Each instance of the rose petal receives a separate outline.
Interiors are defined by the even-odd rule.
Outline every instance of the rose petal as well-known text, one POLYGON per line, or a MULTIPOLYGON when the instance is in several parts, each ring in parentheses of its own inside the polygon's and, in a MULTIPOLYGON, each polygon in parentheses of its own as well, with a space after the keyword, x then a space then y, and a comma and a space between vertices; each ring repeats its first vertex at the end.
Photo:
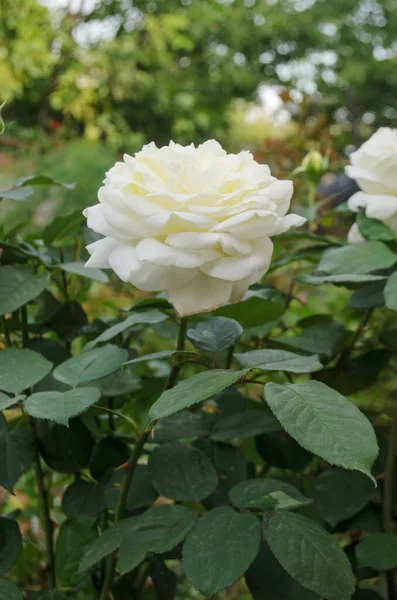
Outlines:
POLYGON ((195 278, 189 282, 187 286, 180 288, 171 287, 168 291, 168 298, 175 308, 179 315, 184 316, 201 312, 214 310, 219 307, 227 303, 230 299, 232 288, 232 283, 210 277, 199 271, 195 278))

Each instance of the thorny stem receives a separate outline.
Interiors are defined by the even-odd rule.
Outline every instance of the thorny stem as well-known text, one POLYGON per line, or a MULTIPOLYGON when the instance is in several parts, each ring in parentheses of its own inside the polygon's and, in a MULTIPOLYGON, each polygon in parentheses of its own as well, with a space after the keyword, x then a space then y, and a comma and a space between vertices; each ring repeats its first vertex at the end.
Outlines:
POLYGON ((39 496, 39 500, 42 514, 42 519, 45 536, 45 540, 48 558, 49 567, 48 584, 50 590, 54 590, 56 586, 55 554, 54 549, 52 524, 51 521, 48 494, 45 484, 44 474, 42 468, 40 458, 38 455, 34 464, 39 496))
MULTIPOLYGON (((65 272, 61 269, 61 275, 63 290, 64 296, 66 303, 70 299, 69 297, 67 281, 65 272)), ((64 261, 64 256, 63 251, 60 247, 59 252, 60 262, 63 263, 64 261)))
MULTIPOLYGON (((151 433, 151 429, 143 429, 137 439, 134 445, 133 451, 127 466, 115 514, 115 523, 117 523, 123 518, 128 495, 133 476, 144 445, 151 433)), ((114 576, 116 567, 114 555, 111 555, 107 560, 105 566, 105 575, 99 600, 108 600, 110 590, 114 576)), ((180 321, 176 349, 179 352, 184 350, 187 325, 187 320, 182 317, 180 321)), ((164 391, 173 387, 179 374, 180 369, 180 365, 174 362, 164 387, 164 391)))
MULTIPOLYGON (((179 325, 179 329, 177 341, 176 350, 180 352, 184 350, 187 327, 187 318, 181 318, 179 325)), ((164 387, 164 390, 167 390, 173 387, 176 381, 180 371, 180 365, 174 361, 164 387)))

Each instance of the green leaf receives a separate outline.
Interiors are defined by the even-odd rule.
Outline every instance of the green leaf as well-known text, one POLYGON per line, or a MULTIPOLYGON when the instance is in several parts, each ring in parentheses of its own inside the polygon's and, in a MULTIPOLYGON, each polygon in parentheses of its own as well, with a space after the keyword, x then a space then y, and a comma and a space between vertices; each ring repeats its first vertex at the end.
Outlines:
POLYGON ((386 281, 378 281, 360 288, 353 293, 349 301, 349 307, 355 308, 366 309, 385 305, 384 290, 386 281))
POLYGON ((6 574, 15 564, 17 562, 22 550, 22 541, 21 536, 17 522, 11 519, 0 517, 0 537, 1 541, 0 552, 0 575, 6 574))
POLYGON ((161 395, 151 408, 149 412, 149 416, 152 421, 171 415, 181 410, 211 397, 217 393, 237 382, 248 371, 245 369, 239 371, 223 370, 212 370, 202 372, 180 382, 173 388, 162 393, 161 395))
POLYGON ((9 432, 5 418, 0 413, 0 485, 4 486, 8 491, 12 492, 14 485, 25 470, 30 467, 36 457, 37 451, 33 432, 29 429, 23 428, 15 428, 9 432))
POLYGON ((177 505, 161 505, 152 508, 140 515, 125 519, 108 529, 87 548, 80 563, 79 572, 86 570, 120 547, 119 558, 119 567, 123 572, 127 572, 142 560, 147 552, 164 553, 180 543, 184 539, 194 523, 196 516, 184 507, 177 505))
POLYGON ((303 448, 291 437, 282 430, 279 432, 263 434, 255 438, 255 446, 258 453, 263 459, 267 466, 273 466, 282 469, 290 469, 294 471, 301 471, 312 461, 312 455, 303 448))
MULTIPOLYGON (((134 570, 144 561, 147 556, 148 552, 146 545, 142 542, 134 529, 130 533, 128 532, 124 535, 120 545, 118 562, 117 566, 122 576, 134 570)), ((160 536, 164 531, 163 527, 160 531, 160 536)), ((154 536, 157 532, 154 528, 154 536)), ((151 532, 149 529, 149 536, 151 532)))
MULTIPOLYGON (((18 396, 12 397, 11 398, 5 394, 4 395, 1 391, 0 394, 0 411, 8 408, 12 406, 18 402, 21 398, 22 399, 26 397, 23 395, 19 397, 18 396)), ((1 368, 1 360, 0 361, 0 370, 1 368)), ((1 354, 0 357, 1 358, 1 354)))
POLYGON ((303 587, 287 573, 276 559, 266 544, 263 543, 257 557, 252 565, 250 566, 245 575, 247 586, 254 600, 320 600, 317 595, 303 587))
MULTIPOLYGON (((233 414, 244 412, 247 406, 246 398, 243 395, 235 386, 230 388, 226 389, 215 395, 212 401, 215 403, 215 415, 219 415, 219 417, 226 417, 233 414)), ((205 412, 204 415, 207 421, 212 416, 205 412)))
POLYGON ((275 290, 270 288, 258 290, 250 290, 244 297, 241 302, 225 306, 216 310, 214 314, 220 316, 236 320, 244 328, 259 326, 275 320, 283 314, 285 306, 284 300, 281 294, 275 290))
POLYGON ((149 474, 153 485, 160 495, 179 501, 193 501, 197 502, 210 495, 217 488, 218 477, 215 469, 205 454, 197 448, 177 442, 171 442, 155 449, 151 454, 149 460, 149 474))
POLYGON ((374 480, 371 474, 371 468, 378 454, 378 447, 374 431, 370 423, 357 407, 352 404, 341 395, 320 382, 312 381, 306 383, 282 385, 271 383, 265 385, 265 399, 274 414, 286 431, 303 447, 331 464, 354 470, 360 471, 374 480))
POLYGON ((26 267, 15 267, 10 265, 0 266, 0 316, 14 311, 37 297, 46 287, 49 281, 50 276, 48 272, 43 272, 37 275, 34 270, 26 267))
POLYGON ((246 439, 267 432, 280 431, 280 426, 277 420, 270 411, 265 411, 261 411, 239 412, 225 417, 216 422, 211 433, 211 438, 218 441, 224 441, 236 439, 246 439))
POLYGON ((50 177, 46 175, 33 175, 31 176, 27 176, 21 177, 17 180, 16 185, 21 186, 28 186, 26 185, 33 186, 38 185, 51 186, 55 186, 62 187, 66 189, 74 189, 77 185, 73 183, 68 184, 59 182, 50 177))
POLYGON ((295 487, 285 482, 269 478, 256 478, 240 482, 232 488, 229 494, 230 500, 233 505, 241 509, 245 508, 268 509, 270 505, 274 503, 273 508, 284 509, 292 509, 312 503, 312 500, 306 497, 295 487))
POLYGON ((322 472, 315 480, 314 493, 314 498, 317 506, 320 513, 329 524, 334 527, 343 521, 355 515, 366 506, 374 494, 373 484, 369 481, 367 477, 356 471, 351 472, 340 468, 329 468, 322 472))
POLYGON ((301 248, 296 251, 292 252, 283 253, 275 260, 273 260, 269 269, 269 273, 281 267, 289 264, 295 262, 304 260, 317 263, 321 256, 324 251, 324 244, 316 246, 301 248))
POLYGON ((118 565, 122 574, 129 572, 135 568, 145 557, 147 552, 162 553, 169 551, 184 540, 191 529, 196 519, 196 514, 189 511, 184 507, 177 505, 160 505, 150 509, 134 519, 132 526, 127 529, 120 546, 118 565))
POLYGON ((201 350, 217 353, 221 352, 233 346, 239 339, 243 332, 241 325, 236 321, 232 319, 219 316, 221 317, 215 317, 208 321, 200 322, 196 325, 195 329, 190 329, 186 332, 188 338, 194 346, 201 350))
POLYGON ((385 303, 388 308, 392 310, 397 310, 397 270, 388 278, 384 291, 384 295, 385 303))
POLYGON ((175 354, 175 350, 164 350, 156 352, 150 354, 139 356, 124 363, 126 365, 137 364, 143 362, 147 362, 153 360, 159 360, 169 358, 174 354, 175 354))
POLYGON ((95 386, 99 388, 101 393, 101 396, 105 398, 114 398, 126 395, 139 390, 143 387, 140 378, 128 368, 123 368, 121 372, 117 371, 105 377, 88 382, 90 386, 95 386))
POLYGON ((105 508, 104 493, 104 489, 103 485, 86 481, 77 481, 68 486, 62 498, 62 506, 63 510, 68 517, 77 516, 95 517, 101 514, 105 508))
POLYGON ((343 365, 343 370, 336 367, 324 370, 315 374, 313 378, 325 384, 345 396, 349 396, 369 387, 377 382, 380 373, 387 363, 390 357, 390 351, 383 349, 372 350, 362 355, 355 356, 343 365))
POLYGON ((323 256, 317 268, 320 271, 330 274, 338 275, 345 274, 366 274, 375 271, 392 267, 397 262, 397 255, 388 248, 390 247, 379 241, 370 241, 359 244, 348 245, 340 248, 333 248, 326 251, 323 256))
POLYGON ((103 477, 108 475, 114 469, 127 462, 130 456, 128 445, 111 436, 100 439, 95 447, 90 463, 90 473, 98 482, 103 477))
POLYGON ((0 353, 0 389, 16 395, 40 381, 51 371, 53 364, 40 354, 31 350, 25 349, 8 348, 0 353))
POLYGON ((240 449, 230 444, 224 443, 220 443, 205 439, 196 441, 194 445, 204 451, 210 459, 218 474, 218 487, 210 498, 205 499, 205 503, 206 507, 213 508, 226 505, 230 506, 229 493, 232 487, 239 482, 248 478, 248 474, 247 463, 240 449))
POLYGON ((71 420, 70 428, 43 420, 37 420, 37 427, 41 454, 50 468, 61 473, 72 473, 88 467, 92 453, 94 441, 89 431, 78 418, 71 420))
POLYGON ((199 357, 199 353, 195 352, 187 351, 165 350, 160 351, 149 354, 140 356, 127 361, 124 365, 140 364, 138 363, 153 361, 171 358, 173 356, 199 357))
POLYGON ((23 201, 30 197, 34 191, 32 187, 28 186, 29 187, 17 187, 11 188, 7 190, 0 191, 0 198, 5 198, 9 200, 23 201))
POLYGON ((46 246, 50 246, 56 239, 58 243, 62 243, 67 238, 72 237, 77 234, 84 217, 83 216, 81 210, 76 211, 65 215, 59 215, 46 226, 43 232, 43 239, 46 246))
POLYGON ((261 540, 260 522, 252 513, 238 513, 227 507, 212 509, 199 519, 186 539, 183 549, 183 567, 187 578, 193 585, 207 597, 211 596, 235 582, 242 576, 254 560, 258 552, 261 540))
POLYGON ((360 232, 363 237, 367 240, 387 241, 391 241, 395 239, 394 232, 381 221, 371 218, 367 217, 364 212, 360 212, 357 217, 356 221, 360 232))
POLYGON ((28 397, 24 402, 24 406, 28 414, 36 418, 49 420, 63 425, 68 426, 70 418, 74 417, 80 414, 100 399, 100 392, 98 388, 94 387, 85 387, 83 388, 75 389, 64 392, 39 392, 28 397))
POLYGON ((154 428, 153 441, 163 443, 179 439, 194 437, 206 437, 210 435, 211 430, 210 425, 202 412, 193 413, 187 410, 183 410, 175 414, 160 420, 154 428))
POLYGON ((354 591, 354 580, 349 561, 347 557, 331 536, 316 523, 296 513, 285 511, 279 511, 266 514, 263 522, 264 536, 271 550, 286 571, 299 583, 304 587, 316 593, 326 600, 349 600, 354 591))
POLYGON ((9 581, 0 578, 0 600, 23 600, 22 592, 17 588, 15 584, 9 581))
MULTIPOLYGON (((154 489, 149 476, 147 465, 138 464, 136 468, 133 477, 129 490, 126 503, 126 510, 131 511, 150 506, 155 502, 158 497, 158 493, 154 489)), ((120 494, 121 486, 125 476, 124 468, 114 472, 112 476, 106 484, 104 492, 105 501, 107 508, 116 511, 117 506, 120 494)))
POLYGON ((146 311, 137 311, 122 321, 112 326, 106 330, 86 346, 86 349, 92 348, 99 343, 111 340, 112 339, 121 333, 137 325, 151 325, 162 322, 168 318, 167 316, 156 309, 146 311))
POLYGON ((370 567, 379 571, 386 571, 397 567, 397 538, 393 535, 385 533, 372 533, 365 537, 356 547, 356 556, 359 567, 370 567))
POLYGON ((311 285, 320 285, 327 283, 343 286, 348 288, 353 287, 357 287, 357 284, 364 284, 373 282, 384 281, 385 277, 384 276, 368 274, 351 274, 329 275, 315 275, 303 274, 296 277, 297 280, 303 283, 311 285))
POLYGON ((74 301, 68 301, 60 306, 54 315, 52 315, 47 324, 49 328, 55 332, 62 339, 67 342, 71 342, 77 337, 85 334, 90 331, 90 328, 87 316, 80 304, 74 301))
POLYGON ((77 575, 78 567, 83 556, 86 548, 96 539, 97 535, 94 521, 90 518, 78 517, 72 517, 63 522, 60 528, 56 543, 55 559, 58 584, 65 587, 72 587, 78 582, 79 578, 77 575))
POLYGON ((128 357, 128 351, 109 344, 108 345, 91 351, 84 352, 69 359, 55 368, 52 376, 57 380, 73 387, 83 384, 108 375, 118 370, 128 357))
POLYGON ((283 371, 297 373, 311 373, 322 369, 323 367, 317 355, 309 356, 302 356, 283 350, 265 349, 263 350, 255 350, 241 354, 234 355, 240 364, 244 367, 255 368, 266 371, 283 371))
POLYGON ((348 335, 347 331, 341 323, 330 320, 329 321, 316 323, 303 328, 302 333, 295 336, 282 336, 276 341, 285 346, 290 347, 303 352, 310 352, 311 354, 323 356, 327 358, 331 358, 340 352, 348 335))
POLYGON ((109 283, 109 278, 102 270, 93 268, 86 268, 84 262, 65 262, 58 265, 63 271, 85 277, 89 279, 103 283, 109 283))
POLYGON ((89 569, 94 565, 110 554, 119 547, 128 526, 135 518, 135 517, 128 519, 124 519, 117 524, 107 529, 87 547, 85 549, 84 554, 80 562, 78 572, 80 573, 89 569))

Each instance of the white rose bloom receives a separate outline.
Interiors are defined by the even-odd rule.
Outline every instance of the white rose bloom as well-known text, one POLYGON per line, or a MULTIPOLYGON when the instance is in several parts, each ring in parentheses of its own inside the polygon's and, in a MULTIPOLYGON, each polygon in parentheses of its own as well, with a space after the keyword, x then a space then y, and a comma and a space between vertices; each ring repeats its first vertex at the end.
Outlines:
MULTIPOLYGON (((346 167, 346 174, 357 182, 362 191, 358 192, 351 197, 348 202, 349 209, 354 212, 358 212, 363 207, 367 217, 379 220, 386 224, 392 230, 397 232, 397 131, 389 128, 380 128, 356 151, 352 153, 350 157, 351 165, 346 167)), ((354 239, 354 232, 350 235, 354 239)))
POLYGON ((99 203, 84 210, 88 227, 106 237, 86 247, 91 255, 86 267, 113 269, 120 278, 142 290, 153 291, 166 290, 170 301, 181 316, 214 309, 232 300, 241 298, 251 284, 260 280, 270 265, 273 247, 270 237, 288 230, 293 226, 303 224, 306 219, 294 214, 287 215, 293 190, 292 181, 280 181, 272 177, 268 166, 257 164, 250 152, 244 151, 236 155, 226 153, 216 141, 210 140, 196 148, 192 145, 186 147, 170 142, 169 146, 158 148, 153 142, 145 147, 133 157, 127 155, 109 171, 98 194, 99 203))

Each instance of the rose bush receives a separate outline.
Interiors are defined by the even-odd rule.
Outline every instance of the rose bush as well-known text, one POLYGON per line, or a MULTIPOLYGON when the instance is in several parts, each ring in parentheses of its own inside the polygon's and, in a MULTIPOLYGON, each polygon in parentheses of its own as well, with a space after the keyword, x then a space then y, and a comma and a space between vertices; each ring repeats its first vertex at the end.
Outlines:
MULTIPOLYGON (((346 167, 346 174, 357 182, 361 190, 353 195, 348 202, 349 209, 354 212, 364 209, 367 217, 381 221, 392 230, 397 232, 397 131, 389 128, 381 128, 370 137, 359 149, 350 155, 351 164, 346 167)), ((351 229, 348 236, 349 241, 353 243, 364 241, 358 225, 354 224, 351 229)))
MULTIPOLYGON (((0 541, 0 599, 14 600, 182 600, 209 598, 244 600, 394 600, 397 596, 396 480, 397 404, 393 396, 396 367, 397 255, 394 233, 383 224, 360 213, 356 219, 366 238, 362 245, 350 245, 336 237, 344 215, 314 199, 318 171, 299 169, 301 209, 308 208, 308 224, 297 232, 284 231, 302 219, 287 214, 293 184, 272 178, 267 167, 256 164, 248 153, 227 156, 214 141, 199 147, 150 147, 112 168, 96 206, 87 210, 89 224, 106 237, 90 245, 91 260, 83 247, 93 238, 80 211, 59 215, 42 230, 22 239, 18 228, 0 228, 0 541), (123 279, 145 289, 165 289, 181 313, 227 302, 240 286, 239 294, 268 267, 271 251, 270 235, 284 230, 275 241, 275 257, 265 278, 239 301, 192 318, 179 317, 161 294, 136 294, 132 286, 109 278, 98 266, 112 267, 123 279)), ((62 185, 42 175, 22 178, 0 194, 1 201, 23 203, 39 185, 62 185)))
POLYGON ((268 166, 258 164, 249 152, 243 151, 236 155, 226 153, 216 141, 211 140, 195 148, 193 144, 187 147, 172 142, 167 146, 158 149, 153 143, 146 146, 133 157, 127 155, 110 170, 98 195, 99 203, 86 209, 84 213, 89 227, 105 237, 91 244, 87 248, 91 255, 86 267, 112 268, 123 281, 133 283, 138 289, 150 291, 166 290, 170 301, 181 316, 210 310, 242 297, 250 285, 260 280, 269 267, 273 250, 271 237, 303 223, 306 219, 294 214, 288 214, 293 188, 292 181, 280 181, 271 176, 268 166))

